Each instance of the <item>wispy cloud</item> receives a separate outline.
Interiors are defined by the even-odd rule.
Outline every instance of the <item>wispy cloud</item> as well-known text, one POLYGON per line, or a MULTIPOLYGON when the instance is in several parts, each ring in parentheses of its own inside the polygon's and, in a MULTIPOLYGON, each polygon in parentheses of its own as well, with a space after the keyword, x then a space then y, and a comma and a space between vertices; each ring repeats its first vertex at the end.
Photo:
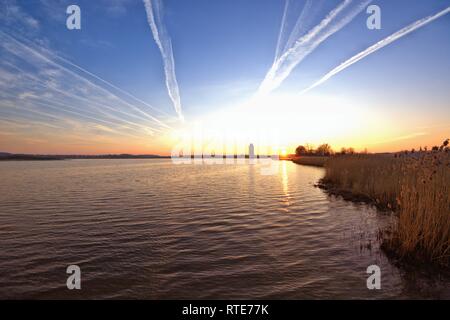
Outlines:
POLYGON ((292 47, 286 50, 273 64, 259 88, 258 94, 267 94, 279 87, 283 81, 287 78, 295 67, 307 56, 318 47, 321 43, 340 30, 355 18, 372 0, 345 0, 335 8, 317 25, 305 34, 295 41, 292 47))
POLYGON ((59 136, 66 136, 71 133, 87 137, 94 137, 90 134, 109 136, 113 133, 117 137, 128 137, 140 142, 157 133, 161 133, 170 128, 167 124, 150 114, 145 108, 157 109, 96 75, 60 56, 49 48, 42 47, 18 35, 12 36, 0 30, 0 53, 2 57, 0 64, 0 117, 11 122, 7 129, 12 130, 17 125, 17 121, 27 122, 41 134, 48 136, 49 132, 59 136), (42 125, 55 130, 44 133, 42 125))
POLYGON ((125 14, 126 14, 128 5, 134 1, 132 0, 103 0, 106 8, 106 10, 110 15, 115 16, 119 16, 125 14))
POLYGON ((17 28, 17 21, 21 22, 22 26, 26 28, 29 32, 40 28, 40 24, 38 20, 29 14, 22 10, 15 0, 3 0, 0 4, 0 23, 2 23, 6 26, 13 27, 17 28))
POLYGON ((426 132, 413 132, 415 133, 411 133, 399 136, 394 137, 386 140, 374 142, 375 143, 369 143, 369 145, 376 145, 383 144, 400 141, 413 139, 416 138, 428 135, 430 133, 426 132))
POLYGON ((163 22, 163 6, 161 0, 143 0, 147 15, 147 19, 153 35, 153 37, 161 53, 163 61, 166 81, 166 86, 168 90, 168 93, 173 104, 176 112, 180 120, 184 120, 182 112, 180 94, 175 72, 175 65, 174 60, 171 40, 163 22))
MULTIPOLYGON (((49 49, 36 46, 31 44, 25 39, 19 40, 5 33, 0 31, 0 35, 11 41, 9 43, 5 42, 7 46, 7 50, 16 55, 24 57, 22 56, 25 51, 25 60, 31 61, 36 65, 41 66, 40 75, 44 75, 43 71, 48 74, 49 69, 43 69, 42 66, 49 65, 52 67, 50 76, 56 72, 61 76, 61 72, 67 73, 83 84, 80 89, 85 91, 83 93, 90 92, 100 93, 107 97, 107 101, 112 99, 120 102, 149 119, 167 128, 171 128, 168 125, 135 105, 113 93, 112 91, 102 86, 75 72, 62 64, 57 62, 57 58, 64 62, 116 90, 128 95, 136 100, 141 101, 137 98, 96 75, 73 63, 61 57, 49 49)), ((52 84, 54 85, 53 89, 57 89, 58 85, 57 81, 62 79, 49 78, 50 82, 47 82, 47 89, 52 89, 52 84)), ((147 104, 147 106, 153 107, 147 104)))
POLYGON ((421 19, 394 33, 359 53, 342 63, 340 65, 329 72, 319 80, 309 87, 300 92, 301 95, 312 89, 322 84, 334 76, 350 66, 366 57, 371 54, 401 38, 450 12, 450 7, 447 8, 435 14, 421 19))

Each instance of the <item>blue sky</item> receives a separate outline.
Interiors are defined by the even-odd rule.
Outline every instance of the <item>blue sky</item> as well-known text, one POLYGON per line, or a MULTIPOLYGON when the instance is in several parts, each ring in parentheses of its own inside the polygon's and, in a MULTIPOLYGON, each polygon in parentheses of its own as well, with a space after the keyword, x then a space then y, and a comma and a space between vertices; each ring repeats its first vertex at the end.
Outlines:
MULTIPOLYGON (((173 57, 174 70, 185 123, 180 124, 166 84, 162 54, 155 41, 143 2, 139 0, 106 0, 86 1, 44 0, 38 1, 0 0, 1 55, 0 84, 3 92, 0 96, 0 147, 1 151, 57 153, 63 152, 88 153, 129 151, 147 153, 169 151, 168 131, 230 108, 237 108, 253 97, 273 65, 276 48, 286 2, 281 0, 220 0, 162 1, 161 20, 157 27, 165 31, 163 41, 170 41, 173 57), (65 10, 69 4, 77 4, 81 9, 81 30, 67 30, 65 10), (58 64, 53 64, 30 52, 30 47, 58 64), (131 137, 135 143, 124 146, 131 137), (82 72, 75 65, 91 73, 82 72)), ((362 116, 371 120, 354 128, 352 135, 359 137, 363 128, 375 150, 395 148, 389 141, 403 141, 407 146, 430 141, 449 132, 450 70, 450 14, 446 14, 350 66, 309 93, 315 96, 336 97, 364 112, 362 116), (407 136, 422 138, 407 142, 407 136)), ((270 94, 295 96, 345 60, 413 22, 448 8, 450 0, 412 1, 408 0, 380 1, 370 3, 380 6, 382 15, 382 30, 368 30, 366 26, 367 13, 363 10, 309 53, 270 94)), ((305 21, 305 32, 316 25, 345 0, 319 1, 305 21)), ((307 1, 291 0, 288 25, 295 22, 307 1)), ((294 116, 301 122, 308 105, 294 101, 298 106, 295 112, 287 111, 286 126, 294 116)), ((274 105, 266 107, 264 112, 283 113, 282 106, 275 101, 274 105)), ((304 144, 302 135, 284 142, 288 148, 297 141, 304 144)), ((328 136, 322 135, 316 139, 307 135, 313 143, 319 143, 328 136)), ((334 144, 340 144, 351 135, 344 134, 334 144)), ((362 147, 359 139, 347 143, 362 147)), ((355 0, 350 6, 364 2, 355 0)), ((284 119, 277 122, 283 128, 284 119)), ((328 113, 331 122, 334 115, 328 113)))

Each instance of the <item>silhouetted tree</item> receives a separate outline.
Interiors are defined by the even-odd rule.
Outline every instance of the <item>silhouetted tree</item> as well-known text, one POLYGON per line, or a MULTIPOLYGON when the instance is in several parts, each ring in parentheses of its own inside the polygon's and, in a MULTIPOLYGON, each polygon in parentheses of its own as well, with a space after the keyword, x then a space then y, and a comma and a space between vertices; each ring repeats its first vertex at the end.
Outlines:
POLYGON ((325 144, 319 145, 316 151, 316 153, 320 155, 327 156, 331 155, 333 152, 333 151, 330 145, 326 143, 325 144))
POLYGON ((341 152, 339 153, 344 154, 354 154, 355 152, 354 148, 350 147, 348 148, 342 147, 341 150, 341 152))
POLYGON ((313 154, 315 153, 314 146, 308 143, 305 146, 307 154, 313 154))
POLYGON ((296 148, 295 153, 298 157, 299 156, 307 154, 307 148, 306 150, 305 146, 300 145, 296 148))

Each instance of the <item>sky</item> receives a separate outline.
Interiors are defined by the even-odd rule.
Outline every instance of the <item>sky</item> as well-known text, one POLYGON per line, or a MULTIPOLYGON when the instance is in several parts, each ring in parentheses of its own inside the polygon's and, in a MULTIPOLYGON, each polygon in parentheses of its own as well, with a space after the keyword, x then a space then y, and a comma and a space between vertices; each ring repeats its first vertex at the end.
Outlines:
POLYGON ((329 143, 337 150, 344 146, 374 152, 395 151, 439 144, 450 135, 450 0, 413 1, 409 0, 241 0, 98 0, 94 1, 56 0, 0 0, 0 152, 59 154, 100 154, 107 153, 168 154, 186 147, 233 151, 254 142, 257 148, 285 149, 292 153, 297 145, 329 143), (81 29, 68 30, 66 23, 68 5, 80 7, 81 29), (381 29, 368 29, 366 22, 371 14, 365 11, 371 5, 379 6, 381 15, 381 29))

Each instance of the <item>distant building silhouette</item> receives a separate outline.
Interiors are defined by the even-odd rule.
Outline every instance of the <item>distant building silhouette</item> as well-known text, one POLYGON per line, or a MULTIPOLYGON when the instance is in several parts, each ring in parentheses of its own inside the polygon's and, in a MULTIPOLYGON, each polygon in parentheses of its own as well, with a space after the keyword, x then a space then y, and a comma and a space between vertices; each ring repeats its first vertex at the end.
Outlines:
POLYGON ((249 157, 250 159, 254 159, 255 157, 254 145, 251 143, 249 146, 249 157))

